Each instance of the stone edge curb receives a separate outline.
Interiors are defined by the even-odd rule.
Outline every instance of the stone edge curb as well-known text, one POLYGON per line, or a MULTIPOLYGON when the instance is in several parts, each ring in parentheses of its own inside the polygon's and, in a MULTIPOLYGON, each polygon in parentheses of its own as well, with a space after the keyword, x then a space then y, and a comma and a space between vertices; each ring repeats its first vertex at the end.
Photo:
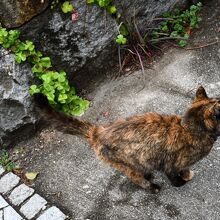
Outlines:
POLYGON ((34 219, 39 220, 62 220, 69 219, 69 217, 63 213, 60 209, 55 206, 48 204, 46 200, 42 197, 36 193, 34 189, 22 183, 20 177, 11 172, 6 172, 4 168, 0 164, 0 220, 6 219, 21 220, 30 220, 34 219))

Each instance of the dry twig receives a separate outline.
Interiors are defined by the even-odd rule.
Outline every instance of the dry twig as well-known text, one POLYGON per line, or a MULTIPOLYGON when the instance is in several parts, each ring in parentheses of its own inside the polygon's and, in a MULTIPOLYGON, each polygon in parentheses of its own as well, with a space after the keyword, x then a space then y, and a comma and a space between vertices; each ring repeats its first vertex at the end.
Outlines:
POLYGON ((185 48, 185 50, 190 50, 199 49, 213 45, 220 42, 218 41, 220 40, 216 40, 216 41, 202 45, 197 46, 189 48, 185 48))

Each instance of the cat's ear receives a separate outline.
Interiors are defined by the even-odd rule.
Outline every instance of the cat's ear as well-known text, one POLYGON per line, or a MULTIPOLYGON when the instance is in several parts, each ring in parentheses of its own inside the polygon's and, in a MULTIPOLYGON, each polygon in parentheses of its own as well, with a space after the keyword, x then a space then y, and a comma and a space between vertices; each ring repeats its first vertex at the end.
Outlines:
POLYGON ((205 90, 201 85, 197 90, 196 93, 196 99, 207 99, 208 97, 205 90))

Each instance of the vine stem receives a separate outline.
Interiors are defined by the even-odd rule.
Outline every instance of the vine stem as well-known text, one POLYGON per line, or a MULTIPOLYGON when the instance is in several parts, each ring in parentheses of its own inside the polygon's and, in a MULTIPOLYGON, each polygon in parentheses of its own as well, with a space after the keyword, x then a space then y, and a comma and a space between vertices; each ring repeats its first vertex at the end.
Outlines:
POLYGON ((186 38, 182 37, 161 37, 163 38, 152 39, 148 41, 153 42, 154 42, 162 40, 166 40, 175 39, 179 39, 186 40, 186 38))
POLYGON ((190 50, 199 49, 213 45, 220 42, 218 41, 220 40, 216 40, 216 41, 202 45, 197 46, 189 48, 185 48, 185 50, 190 50))
POLYGON ((123 72, 122 71, 122 66, 121 57, 120 46, 118 46, 118 52, 119 64, 120 70, 119 68, 119 73, 123 72))
MULTIPOLYGON (((135 46, 134 48, 135 52, 138 57, 141 67, 142 73, 143 79, 144 77, 143 82, 145 82, 144 78, 145 80, 145 71, 141 57, 137 49, 136 48, 135 46)), ((145 83, 142 88, 136 93, 139 93, 141 91, 145 88, 145 83)))

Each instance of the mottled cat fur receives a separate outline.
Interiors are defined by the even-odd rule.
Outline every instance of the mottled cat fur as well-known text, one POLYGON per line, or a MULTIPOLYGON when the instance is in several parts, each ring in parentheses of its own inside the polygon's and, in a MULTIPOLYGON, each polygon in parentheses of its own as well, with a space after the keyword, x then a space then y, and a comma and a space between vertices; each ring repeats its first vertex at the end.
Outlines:
POLYGON ((183 185, 187 182, 192 179, 193 173, 189 167, 207 155, 208 155, 220 133, 220 100, 213 98, 208 98, 204 88, 201 86, 197 89, 195 99, 187 110, 183 116, 175 115, 165 115, 151 112, 140 115, 136 115, 125 119, 121 119, 106 125, 97 125, 71 117, 50 108, 43 97, 38 95, 35 98, 41 113, 44 119, 52 124, 54 128, 66 133, 80 135, 84 137, 89 143, 91 147, 95 152, 97 157, 128 176, 136 184, 155 193, 160 191, 160 186, 152 182, 153 177, 152 172, 155 170, 164 172, 167 176, 173 185, 178 187, 183 185))

